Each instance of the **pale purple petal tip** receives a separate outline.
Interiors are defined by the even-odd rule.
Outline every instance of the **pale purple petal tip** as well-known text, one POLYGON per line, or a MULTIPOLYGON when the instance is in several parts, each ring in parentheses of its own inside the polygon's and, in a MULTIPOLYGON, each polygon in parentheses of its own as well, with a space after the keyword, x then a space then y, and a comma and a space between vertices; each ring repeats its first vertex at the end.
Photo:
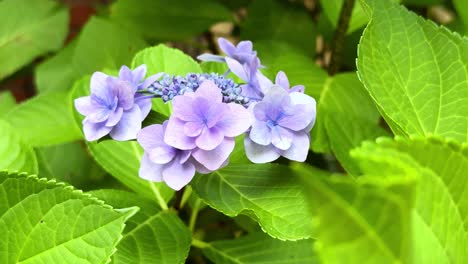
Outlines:
POLYGON ((271 145, 265 146, 264 146, 257 144, 250 140, 250 139, 247 135, 244 140, 244 144, 246 153, 248 159, 254 163, 266 163, 271 162, 279 158, 280 155, 277 153, 275 147, 271 145))
POLYGON ((165 165, 164 166, 162 173, 164 181, 169 187, 177 191, 184 187, 191 181, 195 174, 195 166, 188 162, 181 164, 175 160, 170 163, 165 165))
POLYGON ((111 129, 110 136, 115 140, 122 141, 134 139, 136 138, 137 134, 141 128, 141 112, 138 106, 136 105, 130 110, 124 112, 118 124, 111 129))
POLYGON ((152 181, 156 182, 160 182, 163 181, 162 171, 163 167, 163 165, 153 163, 149 158, 145 152, 141 160, 139 171, 139 177, 143 178, 143 179, 152 181))

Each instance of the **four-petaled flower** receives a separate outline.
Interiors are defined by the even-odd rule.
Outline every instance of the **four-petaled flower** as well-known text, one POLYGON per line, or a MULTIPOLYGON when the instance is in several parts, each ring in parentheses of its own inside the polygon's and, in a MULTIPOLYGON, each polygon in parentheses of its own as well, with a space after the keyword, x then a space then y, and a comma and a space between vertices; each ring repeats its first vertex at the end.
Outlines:
POLYGON ((195 92, 190 92, 174 97, 172 102, 173 112, 169 120, 164 137, 164 141, 169 145, 181 150, 192 150, 192 156, 208 170, 216 170, 226 163, 229 155, 232 151, 234 147, 234 137, 242 134, 249 128, 252 122, 252 117, 248 110, 239 104, 231 103, 223 103, 221 91, 212 81, 207 80, 203 82, 195 92))
POLYGON ((250 110, 254 113, 255 119, 251 129, 244 141, 247 156, 253 163, 264 163, 276 160, 279 156, 283 156, 291 160, 300 161, 305 161, 309 147, 309 133, 315 121, 316 107, 316 103, 314 99, 302 93, 296 92, 289 93, 282 87, 276 86, 272 86, 262 101, 250 106, 250 110))
MULTIPOLYGON (((135 139, 137 133, 141 128, 141 123, 148 114, 151 108, 151 102, 150 98, 146 98, 139 94, 135 94, 138 89, 143 89, 150 85, 149 81, 140 82, 146 73, 146 66, 143 65, 131 72, 126 66, 121 67, 119 77, 115 77, 107 75, 101 72, 97 72, 92 75, 90 85, 91 95, 75 99, 75 107, 79 113, 86 116, 83 121, 83 129, 86 140, 91 141, 99 139, 109 134, 111 138, 121 141, 126 140, 135 139)), ((157 77, 152 76, 150 81, 157 77)))

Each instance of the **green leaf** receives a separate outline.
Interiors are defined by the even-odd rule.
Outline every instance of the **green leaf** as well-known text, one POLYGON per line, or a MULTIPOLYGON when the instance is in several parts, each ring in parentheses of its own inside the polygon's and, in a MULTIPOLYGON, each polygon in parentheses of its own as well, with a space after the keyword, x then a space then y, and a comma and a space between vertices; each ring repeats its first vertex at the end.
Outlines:
POLYGON ((64 144, 38 148, 36 150, 39 167, 39 176, 50 179, 55 179, 66 182, 78 188, 86 190, 93 187, 104 179, 105 172, 97 165, 87 151, 86 146, 80 142, 71 142, 64 144))
POLYGON ((30 146, 26 145, 9 124, 2 120, 0 120, 0 170, 4 170, 26 172, 33 174, 38 173, 38 166, 35 153, 33 149, 30 146))
POLYGON ((139 35, 134 32, 125 30, 125 29, 102 18, 92 17, 84 27, 78 39, 72 59, 74 69, 81 75, 89 74, 95 71, 102 70, 105 68, 114 69, 118 69, 123 65, 129 65, 132 58, 138 50, 144 48, 146 44, 139 35))
POLYGON ((214 263, 225 264, 236 264, 247 263, 251 264, 258 263, 273 263, 310 264, 319 263, 312 250, 313 242, 311 239, 296 241, 283 241, 272 238, 262 232, 258 232, 243 237, 232 240, 216 241, 209 243, 206 247, 202 248, 203 254, 214 263))
POLYGON ((0 117, 2 116, 16 105, 16 101, 13 95, 8 91, 2 91, 4 92, 0 92, 0 117))
POLYGON ((222 5, 213 0, 188 0, 180 1, 156 0, 140 0, 136 5, 134 1, 128 0, 118 0, 111 6, 111 17, 120 23, 138 32, 146 37, 162 40, 184 40, 199 34, 209 29, 212 24, 221 21, 228 21, 232 19, 231 13, 222 5))
POLYGON ((50 91, 69 91, 72 87, 74 81, 81 75, 75 69, 70 61, 71 61, 74 53, 77 41, 74 40, 63 49, 52 57, 38 65, 35 69, 35 81, 36 87, 39 93, 42 93, 50 91))
MULTIPOLYGON (((341 136, 333 137, 327 133, 332 133, 335 131, 327 132, 326 127, 326 123, 328 119, 333 119, 333 122, 343 123, 341 128, 346 131, 353 129, 354 124, 348 121, 358 120, 358 122, 364 122, 368 123, 371 130, 376 130, 380 116, 372 100, 361 83, 359 81, 355 73, 343 73, 328 78, 324 84, 318 101, 317 110, 317 120, 312 132, 311 143, 312 149, 316 152, 329 152, 331 141, 335 145, 342 140, 341 136)), ((365 139, 367 135, 358 130, 357 132, 359 137, 365 139)))
POLYGON ((468 141, 468 73, 467 69, 468 39, 448 31, 448 30, 422 18, 393 2, 386 0, 384 1, 369 1, 369 9, 373 9, 371 22, 367 27, 358 47, 359 56, 357 62, 360 78, 391 126, 395 133, 406 135, 427 135, 434 134, 454 138, 462 142, 468 141))
MULTIPOLYGON (((137 53, 133 59, 132 64, 132 69, 143 64, 147 65, 148 75, 151 75, 162 72, 172 75, 180 75, 184 76, 188 73, 201 73, 202 71, 199 64, 190 57, 178 49, 170 48, 161 44, 158 46, 147 48, 137 53)), ((153 100, 153 105, 152 109, 164 115, 169 116, 171 112, 170 103, 165 103, 161 100, 153 100)))
MULTIPOLYGON (((383 149, 392 149, 409 154, 420 166, 421 181, 418 186, 418 195, 413 213, 413 239, 414 263, 463 263, 468 257, 468 201, 468 192, 466 192, 466 173, 468 169, 468 145, 461 144, 436 137, 425 138, 418 136, 410 139, 399 137, 395 140, 385 139, 378 140, 376 144, 368 144, 360 148, 370 153, 374 153, 383 149)), ((356 156, 360 153, 352 153, 356 156)))
POLYGON ((453 0, 453 4, 458 14, 458 15, 463 22, 465 29, 468 29, 468 2, 463 0, 453 0))
POLYGON ((63 184, 23 174, 8 174, 0 171, 0 231, 2 235, 0 242, 0 262, 6 263, 106 263, 114 252, 117 244, 121 238, 121 233, 125 225, 125 221, 136 212, 136 208, 128 208, 115 210, 101 201, 63 184))
MULTIPOLYGON (((320 0, 321 7, 323 8, 323 12, 330 21, 335 29, 337 28, 339 18, 341 10, 344 0, 320 0)), ((364 26, 369 20, 364 11, 360 2, 359 1, 355 1, 349 24, 347 34, 351 33, 360 28, 364 26)))
POLYGON ((305 198, 301 191, 302 187, 299 180, 288 167, 275 164, 233 165, 207 175, 196 175, 191 183, 193 189, 205 203, 217 210, 231 217, 241 214, 245 214, 258 221, 263 230, 273 237, 285 240, 294 240, 310 238, 312 234, 312 227, 309 220, 311 216, 307 210, 305 198))
POLYGON ((89 192, 94 196, 116 207, 125 207, 138 206, 141 210, 128 221, 123 233, 123 237, 117 247, 117 251, 112 257, 112 263, 138 264, 151 263, 183 263, 188 255, 191 243, 191 233, 181 220, 177 216, 174 212, 166 211, 161 211, 154 201, 146 199, 130 192, 114 190, 100 190, 89 192))
POLYGON ((53 92, 40 95, 22 103, 13 108, 4 116, 5 120, 11 124, 19 135, 29 144, 33 146, 44 146, 73 141, 81 138, 81 135, 72 115, 71 106, 67 93, 61 92, 53 92))
POLYGON ((351 175, 356 176, 362 173, 361 172, 358 165, 354 159, 352 159, 349 152, 360 145, 364 140, 373 140, 382 136, 391 136, 388 132, 381 128, 374 122, 370 122, 364 119, 354 118, 352 119, 346 116, 333 116, 329 117, 326 117, 325 124, 327 136, 329 139, 330 148, 344 169, 351 175))
POLYGON ((291 85, 298 85, 300 84, 305 86, 305 92, 313 97, 318 98, 327 77, 326 73, 316 64, 311 56, 307 56, 302 51, 287 44, 279 42, 265 41, 258 41, 254 43, 254 49, 258 50, 259 56, 261 59, 262 64, 267 67, 261 71, 269 78, 274 81, 279 70, 284 71, 288 77, 291 85))
MULTIPOLYGON (((153 188, 157 189, 163 200, 168 201, 172 198, 174 191, 168 187, 163 183, 155 183, 139 178, 139 174, 140 160, 143 154, 143 150, 139 144, 135 141, 126 141, 104 140, 99 142, 87 142, 88 149, 93 157, 102 168, 122 183, 139 194, 148 198, 155 199, 155 193, 153 188)), ((90 77, 86 76, 76 82, 70 96, 72 100, 80 97, 89 95, 89 89, 90 77)), ((81 125, 83 117, 76 110, 74 111, 76 123, 81 125)))
POLYGON ((286 1, 272 0, 256 0, 251 3, 248 8, 248 16, 242 25, 240 38, 256 41, 261 40, 287 43, 294 47, 299 49, 305 54, 312 56, 315 54, 316 33, 316 28, 314 23, 307 11, 300 5, 296 6, 286 1))
POLYGON ((2 17, 2 23, 0 23, 0 61, 2 62, 0 66, 0 80, 10 75, 39 56, 45 53, 59 49, 62 45, 67 34, 68 26, 68 12, 55 1, 43 0, 5 0, 0 3, 0 17, 2 17))
POLYGON ((163 72, 173 75, 184 75, 188 73, 201 73, 202 71, 198 63, 189 56, 185 54, 180 50, 173 48, 168 47, 162 44, 153 47, 147 48, 137 53, 133 59, 132 63, 132 67, 136 67, 142 64, 146 64, 148 71, 148 76, 156 73, 163 72))
POLYGON ((323 177, 303 165, 299 169, 305 181, 312 210, 316 219, 317 242, 315 248, 323 263, 363 263, 363 259, 367 263, 411 263, 411 223, 413 202, 418 171, 413 166, 417 165, 409 156, 394 150, 381 151, 379 156, 371 152, 361 153, 360 160, 361 170, 368 174, 355 180, 345 176, 333 176, 323 177))

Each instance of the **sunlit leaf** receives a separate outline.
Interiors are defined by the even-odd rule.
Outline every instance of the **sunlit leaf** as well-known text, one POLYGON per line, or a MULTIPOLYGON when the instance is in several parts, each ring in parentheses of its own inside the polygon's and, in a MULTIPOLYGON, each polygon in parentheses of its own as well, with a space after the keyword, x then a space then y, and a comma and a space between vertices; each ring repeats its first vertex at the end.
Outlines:
POLYGON ((0 172, 0 231, 2 235, 0 242, 0 262, 5 263, 102 263, 106 263, 114 252, 117 244, 121 238, 121 233, 125 225, 125 221, 136 212, 138 208, 115 209, 92 197, 63 184, 23 174, 9 174, 5 172, 0 172))

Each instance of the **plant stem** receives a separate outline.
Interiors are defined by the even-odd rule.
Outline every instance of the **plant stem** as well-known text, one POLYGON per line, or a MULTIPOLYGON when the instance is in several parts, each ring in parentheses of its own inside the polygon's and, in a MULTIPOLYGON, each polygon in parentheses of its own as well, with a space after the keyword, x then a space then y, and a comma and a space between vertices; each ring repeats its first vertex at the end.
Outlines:
POLYGON ((193 238, 192 239, 192 246, 196 247, 197 248, 205 248, 210 246, 211 245, 203 241, 193 238))
POLYGON ((337 73, 341 66, 342 62, 342 57, 345 43, 345 39, 351 17, 352 12, 355 0, 344 0, 340 13, 340 15, 338 23, 333 42, 331 57, 331 61, 328 70, 328 74, 331 76, 337 73))
POLYGON ((179 210, 183 209, 183 208, 190 197, 192 193, 192 188, 190 186, 186 186, 183 193, 180 203, 179 208, 179 210))
POLYGON ((192 211, 189 222, 189 228, 192 233, 193 233, 195 226, 196 221, 199 209, 200 204, 200 200, 198 199, 197 199, 193 208, 192 207, 192 211))
POLYGON ((152 190, 155 195, 157 201, 162 210, 168 210, 168 207, 165 201, 161 195, 159 191, 156 187, 154 182, 150 182, 150 186, 152 190))

